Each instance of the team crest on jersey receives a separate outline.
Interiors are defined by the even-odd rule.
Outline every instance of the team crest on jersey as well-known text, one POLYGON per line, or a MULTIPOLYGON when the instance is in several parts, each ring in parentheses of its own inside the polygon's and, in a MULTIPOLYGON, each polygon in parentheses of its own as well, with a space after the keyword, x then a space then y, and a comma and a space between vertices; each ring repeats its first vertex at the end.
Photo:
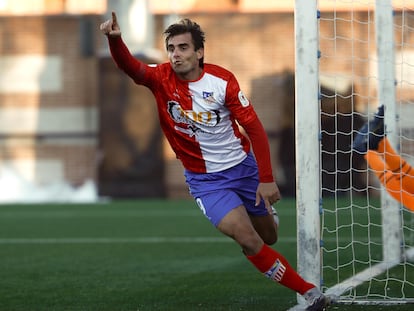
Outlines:
POLYGON ((248 107, 250 103, 249 101, 242 91, 240 90, 238 94, 238 97, 240 102, 243 107, 248 107))
POLYGON ((213 95, 215 94, 212 92, 203 91, 202 95, 204 100, 206 101, 204 102, 211 103, 215 103, 216 101, 213 95))

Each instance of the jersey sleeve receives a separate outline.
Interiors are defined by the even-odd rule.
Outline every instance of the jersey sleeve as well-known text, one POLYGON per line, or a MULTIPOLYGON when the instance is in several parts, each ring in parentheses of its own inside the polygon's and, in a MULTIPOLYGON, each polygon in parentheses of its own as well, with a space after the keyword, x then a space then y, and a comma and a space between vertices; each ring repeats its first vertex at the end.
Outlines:
POLYGON ((270 150, 267 136, 263 126, 249 100, 248 100, 240 89, 239 85, 235 77, 233 75, 228 82, 226 94, 226 104, 234 117, 246 132, 250 140, 256 160, 258 165, 259 177, 260 182, 273 182, 274 180, 271 163, 270 154, 270 150))
POLYGON ((274 178, 272 173, 272 169, 270 155, 270 150, 267 136, 263 127, 259 119, 257 118, 247 124, 244 124, 243 127, 248 135, 252 145, 253 151, 255 155, 257 163, 258 163, 259 177, 260 182, 273 182, 274 178))
POLYGON ((108 39, 111 55, 118 67, 122 70, 138 84, 144 84, 145 76, 147 70, 149 66, 136 59, 130 52, 121 37, 109 37, 108 35, 108 39))

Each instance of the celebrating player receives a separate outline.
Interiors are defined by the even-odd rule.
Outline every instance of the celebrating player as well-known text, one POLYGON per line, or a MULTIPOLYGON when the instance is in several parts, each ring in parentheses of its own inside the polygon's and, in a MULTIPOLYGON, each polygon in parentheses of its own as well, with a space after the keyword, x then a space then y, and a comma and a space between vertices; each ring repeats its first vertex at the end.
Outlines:
POLYGON ((409 210, 414 211, 414 169, 394 150, 386 136, 384 130, 384 106, 380 106, 373 119, 368 122, 360 129, 354 141, 353 148, 359 152, 363 153, 368 164, 372 169, 390 195, 401 203, 409 210))
POLYGON ((268 140, 263 127, 256 114, 252 105, 242 92, 234 75, 224 68, 211 64, 204 63, 204 33, 198 24, 188 19, 184 19, 177 23, 171 25, 164 31, 166 48, 169 62, 152 67, 140 62, 132 56, 121 38, 121 31, 114 12, 112 18, 101 24, 100 29, 107 36, 111 54, 118 67, 138 84, 148 87, 155 95, 161 127, 172 148, 184 166, 186 180, 191 194, 204 214, 219 231, 235 240, 239 244, 248 260, 267 277, 303 295, 308 303, 307 310, 324 310, 331 300, 321 293, 316 286, 302 279, 282 255, 269 246, 277 241, 278 218, 274 219, 272 205, 280 199, 280 193, 272 173, 268 140), (238 124, 243 127, 249 138, 243 135, 239 129, 238 124))

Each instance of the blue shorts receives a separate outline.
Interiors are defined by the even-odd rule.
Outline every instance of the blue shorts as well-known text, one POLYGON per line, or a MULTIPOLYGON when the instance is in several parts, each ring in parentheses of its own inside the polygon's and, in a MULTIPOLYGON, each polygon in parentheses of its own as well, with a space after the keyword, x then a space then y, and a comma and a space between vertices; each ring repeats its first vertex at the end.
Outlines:
POLYGON ((189 187, 190 194, 194 197, 199 207, 214 226, 218 225, 225 215, 238 206, 244 205, 249 215, 264 216, 269 214, 263 201, 257 206, 255 206, 256 196, 256 192, 259 182, 257 164, 255 159, 250 152, 244 161, 234 167, 217 173, 207 173, 203 174, 197 173, 193 173, 187 170, 185 172, 186 181, 189 187))

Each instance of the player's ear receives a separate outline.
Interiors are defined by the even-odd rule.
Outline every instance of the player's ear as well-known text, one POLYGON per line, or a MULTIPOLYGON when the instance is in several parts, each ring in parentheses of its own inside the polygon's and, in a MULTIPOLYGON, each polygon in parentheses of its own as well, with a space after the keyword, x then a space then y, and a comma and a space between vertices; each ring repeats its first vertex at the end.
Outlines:
POLYGON ((200 48, 196 51, 197 57, 199 60, 204 57, 204 48, 200 48))

